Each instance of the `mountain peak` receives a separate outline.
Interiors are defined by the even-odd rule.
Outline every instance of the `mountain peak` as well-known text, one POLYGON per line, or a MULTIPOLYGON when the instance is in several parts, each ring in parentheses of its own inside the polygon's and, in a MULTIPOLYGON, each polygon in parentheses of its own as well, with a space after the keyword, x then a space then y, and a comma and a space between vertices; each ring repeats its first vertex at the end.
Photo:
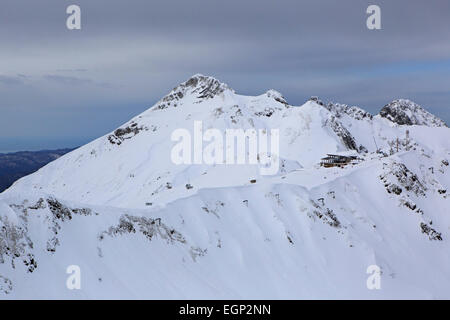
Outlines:
POLYGON ((363 109, 356 106, 349 106, 345 104, 330 102, 328 102, 324 107, 334 115, 338 118, 340 118, 345 114, 357 120, 367 119, 372 121, 373 117, 369 112, 368 112, 363 109))
POLYGON ((230 89, 227 84, 221 82, 217 79, 211 76, 206 76, 202 74, 195 74, 186 81, 179 85, 178 87, 197 89, 199 89, 199 93, 204 96, 213 95, 222 92, 227 89, 230 89))
POLYGON ((269 89, 265 94, 267 97, 272 98, 276 101, 277 101, 283 104, 288 105, 288 103, 284 97, 281 93, 273 89, 269 89))
POLYGON ((221 82, 213 77, 200 74, 195 74, 187 80, 176 87, 167 95, 158 102, 156 107, 159 109, 164 109, 170 106, 177 107, 179 103, 177 102, 187 96, 191 96, 197 103, 206 100, 211 99, 221 94, 226 91, 235 92, 226 84, 221 82))
POLYGON ((307 101, 311 101, 321 106, 325 106, 325 105, 322 101, 318 96, 311 96, 309 100, 307 101))
POLYGON ((383 107, 380 112, 380 116, 400 125, 422 125, 432 127, 445 127, 447 126, 444 121, 432 114, 427 111, 419 105, 410 100, 406 99, 396 99, 391 102, 383 107))

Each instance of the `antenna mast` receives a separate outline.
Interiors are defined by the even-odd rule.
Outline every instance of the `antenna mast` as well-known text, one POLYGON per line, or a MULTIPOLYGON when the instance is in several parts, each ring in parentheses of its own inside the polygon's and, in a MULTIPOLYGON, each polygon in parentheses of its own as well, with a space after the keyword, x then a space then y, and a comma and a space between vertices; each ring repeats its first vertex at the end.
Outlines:
POLYGON ((373 135, 373 139, 376 147, 376 152, 379 153, 379 151, 378 147, 376 143, 376 141, 373 135))

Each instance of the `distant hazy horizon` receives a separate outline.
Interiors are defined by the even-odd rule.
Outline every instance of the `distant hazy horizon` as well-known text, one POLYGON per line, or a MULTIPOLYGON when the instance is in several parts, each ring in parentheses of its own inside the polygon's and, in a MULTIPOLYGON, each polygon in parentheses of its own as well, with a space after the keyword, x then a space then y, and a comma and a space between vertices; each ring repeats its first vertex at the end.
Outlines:
POLYGON ((88 138, 72 138, 56 139, 40 138, 34 139, 20 138, 16 140, 14 139, 8 139, 0 138, 0 154, 28 151, 56 150, 59 149, 75 148, 83 145, 93 140, 88 138))

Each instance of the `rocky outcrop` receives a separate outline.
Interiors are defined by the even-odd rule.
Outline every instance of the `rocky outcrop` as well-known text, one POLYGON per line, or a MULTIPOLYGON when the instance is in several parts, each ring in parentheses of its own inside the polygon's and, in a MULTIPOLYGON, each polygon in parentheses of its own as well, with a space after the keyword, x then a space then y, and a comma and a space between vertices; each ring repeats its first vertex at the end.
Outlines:
POLYGON ((343 124, 339 121, 337 119, 335 116, 331 116, 329 123, 331 128, 335 133, 341 140, 346 147, 350 150, 352 150, 359 151, 355 139, 352 135, 343 124))
POLYGON ((131 122, 131 123, 127 126, 116 129, 112 135, 111 133, 108 137, 108 141, 112 144, 120 145, 123 142, 128 139, 130 139, 137 135, 137 134, 143 130, 147 130, 149 129, 143 126, 139 126, 136 122, 132 121, 131 122))
POLYGON ((409 100, 405 99, 399 99, 393 101, 382 108, 379 114, 380 116, 389 120, 399 125, 420 125, 432 127, 446 127, 445 122, 434 115, 430 113, 417 104, 409 100))
POLYGON ((165 109, 169 107, 176 107, 179 105, 179 101, 184 97, 189 94, 194 95, 198 99, 197 102, 200 102, 204 100, 211 99, 227 90, 234 91, 227 85, 212 77, 211 77, 198 74, 193 76, 189 79, 176 87, 167 95, 159 101, 156 105, 155 109, 165 109))
POLYGON ((374 119, 372 115, 366 111, 358 107, 354 106, 350 106, 343 104, 335 103, 331 102, 326 105, 323 105, 324 107, 338 118, 340 118, 344 115, 347 115, 357 120, 363 120, 365 119, 370 120, 374 119))

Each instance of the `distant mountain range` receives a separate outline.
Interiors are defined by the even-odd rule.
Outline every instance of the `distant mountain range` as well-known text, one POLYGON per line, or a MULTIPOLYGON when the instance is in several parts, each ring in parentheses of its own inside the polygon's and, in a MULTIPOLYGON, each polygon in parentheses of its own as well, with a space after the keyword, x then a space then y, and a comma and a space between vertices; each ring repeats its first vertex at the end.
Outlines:
POLYGON ((57 150, 44 150, 32 152, 30 151, 26 151, 10 153, 0 153, 0 192, 2 192, 13 184, 14 182, 22 177, 32 173, 48 163, 75 149, 59 149, 57 150))

